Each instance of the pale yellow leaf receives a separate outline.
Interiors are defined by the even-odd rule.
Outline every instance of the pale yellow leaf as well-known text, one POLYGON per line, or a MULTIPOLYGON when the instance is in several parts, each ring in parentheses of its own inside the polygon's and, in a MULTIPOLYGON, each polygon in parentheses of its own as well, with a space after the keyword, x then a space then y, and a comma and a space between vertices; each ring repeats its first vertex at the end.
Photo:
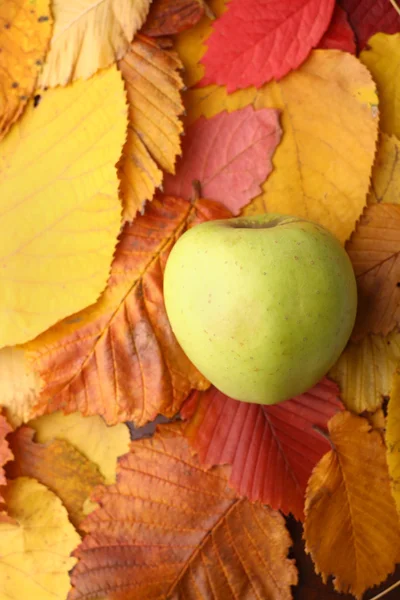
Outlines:
POLYGON ((352 55, 332 50, 318 50, 312 52, 309 58, 301 67, 278 82, 271 82, 258 90, 251 88, 227 95, 224 88, 213 86, 188 91, 186 95, 186 104, 188 111, 188 124, 202 115, 210 117, 224 110, 233 111, 250 104, 257 108, 277 108, 281 110, 281 122, 284 132, 283 138, 274 155, 274 169, 262 187, 264 192, 245 209, 244 214, 256 214, 264 212, 274 212, 297 215, 320 223, 329 229, 343 242, 349 237, 366 203, 378 129, 377 99, 374 82, 366 68, 352 55))
POLYGON ((118 198, 118 181, 115 166, 125 140, 127 123, 126 116, 127 109, 122 79, 116 68, 112 67, 87 81, 77 82, 67 88, 46 91, 37 107, 31 102, 20 120, 0 144, 0 184, 1 194, 0 213, 0 346, 22 343, 32 338, 62 318, 95 302, 106 284, 120 226, 121 207, 118 198))
POLYGON ((376 410, 382 403, 384 397, 390 394, 392 377, 397 365, 400 361, 400 332, 394 331, 386 337, 378 335, 368 335, 359 343, 350 342, 335 365, 329 372, 330 377, 339 384, 342 399, 348 409, 357 413, 376 410))
POLYGON ((52 7, 54 18, 54 29, 49 52, 44 68, 39 80, 40 87, 63 85, 79 78, 88 78, 98 70, 107 67, 117 60, 122 58, 134 36, 144 22, 148 13, 151 0, 53 0, 52 7))
POLYGON ((399 515, 400 517, 400 370, 397 370, 393 377, 391 393, 388 408, 386 431, 387 461, 391 478, 391 484, 392 494, 394 498, 399 515))
POLYGON ((68 572, 77 561, 69 555, 80 541, 80 537, 68 519, 67 512, 58 498, 44 486, 33 479, 23 477, 9 483, 4 493, 9 514, 16 523, 0 523, 0 600, 66 600, 70 585, 68 572))
POLYGON ((368 203, 385 203, 400 204, 400 142, 396 136, 390 136, 382 132, 380 136, 371 177, 371 186, 368 198, 368 203))

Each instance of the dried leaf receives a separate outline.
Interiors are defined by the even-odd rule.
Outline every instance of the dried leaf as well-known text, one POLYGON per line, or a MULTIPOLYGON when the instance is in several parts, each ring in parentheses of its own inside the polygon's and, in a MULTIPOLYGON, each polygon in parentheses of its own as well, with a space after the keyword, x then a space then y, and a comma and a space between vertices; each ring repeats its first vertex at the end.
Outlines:
POLYGON ((346 11, 345 11, 336 3, 331 22, 326 32, 319 43, 317 48, 324 49, 336 49, 348 52, 352 54, 356 54, 356 46, 354 33, 349 23, 346 11))
POLYGON ((381 405, 384 398, 389 396, 393 374, 400 359, 400 333, 395 331, 385 338, 378 335, 370 335, 364 338, 361 343, 350 342, 335 365, 328 374, 339 384, 343 401, 348 409, 356 413, 360 413, 364 411, 374 411, 381 405))
MULTIPOLYGON (((400 139, 400 86, 398 76, 398 72, 400 68, 400 33, 393 35, 387 35, 379 33, 375 35, 369 40, 368 49, 361 53, 360 58, 362 62, 370 71, 376 83, 381 106, 380 115, 380 127, 382 131, 388 134, 394 134, 400 139)), ((400 15, 396 16, 400 19, 400 15)))
POLYGON ((64 440, 71 444, 90 461, 98 467, 107 484, 115 483, 117 458, 128 451, 130 439, 129 430, 125 424, 120 424, 113 426, 107 426, 101 416, 83 417, 79 412, 66 415, 60 412, 56 412, 49 415, 45 415, 29 422, 28 426, 36 432, 36 441, 41 444, 47 444, 55 439, 64 440))
POLYGON ((184 130, 179 117, 184 110, 180 94, 183 84, 179 72, 182 65, 176 53, 162 49, 156 42, 143 36, 137 36, 123 60, 118 63, 125 82, 129 105, 129 117, 128 136, 119 165, 119 174, 121 181, 120 189, 124 205, 123 215, 124 221, 131 221, 147 200, 152 200, 156 188, 161 185, 163 177, 162 169, 171 173, 175 173, 175 160, 180 151, 180 136, 184 130))
POLYGON ((9 128, 20 116, 28 100, 34 92, 36 81, 44 60, 51 34, 52 22, 49 6, 49 0, 2 0, 0 7, 0 73, 0 140, 9 128))
POLYGON ((226 86, 228 92, 251 86, 261 87, 264 83, 273 79, 279 79, 300 65, 306 59, 312 48, 316 46, 327 29, 330 22, 335 4, 334 0, 281 0, 279 4, 270 1, 248 0, 244 3, 239 0, 230 0, 226 12, 214 22, 212 34, 207 40, 207 50, 201 61, 207 71, 199 84, 206 85, 214 83, 226 86))
POLYGON ((400 205, 378 204, 372 204, 366 210, 361 218, 356 230, 346 245, 346 249, 353 264, 358 286, 358 310, 355 328, 353 332, 353 338, 357 340, 363 337, 368 333, 382 334, 386 335, 400 323, 400 205))
POLYGON ((87 79, 97 71, 110 65, 124 56, 135 34, 143 24, 149 11, 150 0, 102 0, 95 3, 91 0, 52 0, 52 8, 54 19, 54 29, 49 52, 39 82, 42 88, 63 85, 80 78, 87 79))
POLYGON ((83 509, 84 504, 94 487, 105 482, 97 466, 70 444, 64 440, 55 440, 46 444, 39 444, 33 440, 35 431, 27 427, 22 427, 10 435, 9 441, 15 460, 6 467, 7 479, 15 479, 23 476, 30 477, 37 480, 58 496, 67 510, 70 521, 78 528, 84 516, 83 509))
POLYGON ((69 555, 81 539, 69 521, 66 510, 59 499, 43 485, 32 479, 23 477, 10 482, 6 490, 6 500, 9 513, 15 523, 0 523, 0 595, 2 599, 13 600, 27 599, 32 600, 65 600, 70 586, 68 572, 77 561, 69 555))
POLYGON ((265 212, 273 212, 298 215, 320 223, 328 228, 343 242, 350 236, 366 202, 378 130, 375 86, 369 73, 356 58, 346 53, 320 50, 313 52, 305 64, 278 83, 269 83, 258 91, 253 88, 227 95, 224 88, 218 87, 189 91, 186 96, 186 105, 188 109, 188 123, 193 123, 201 114, 209 118, 224 110, 233 111, 251 104, 257 109, 264 108, 282 109, 281 122, 284 135, 273 157, 274 169, 263 186, 263 193, 244 210, 245 214, 257 214, 265 212))
POLYGON ((148 36, 155 37, 167 35, 173 35, 183 31, 192 27, 201 19, 204 14, 205 5, 203 0, 153 0, 147 19, 141 31, 148 36))
POLYGON ((396 137, 381 133, 379 139, 374 165, 372 171, 371 186, 368 198, 368 204, 379 203, 400 204, 400 172, 399 168, 400 150, 400 142, 396 137))
POLYGON ((222 205, 202 199, 193 205, 181 199, 165 197, 150 203, 144 216, 140 216, 130 225, 125 226, 114 260, 108 286, 99 301, 71 318, 67 318, 25 346, 34 368, 44 380, 44 387, 32 417, 62 409, 67 413, 79 410, 84 415, 102 415, 108 424, 131 420, 138 426, 154 419, 159 412, 172 417, 179 409, 191 388, 205 389, 208 384, 190 362, 179 346, 169 324, 165 310, 162 291, 164 267, 172 245, 188 226, 210 219, 227 218, 230 214, 222 205))
POLYGON ((29 340, 60 319, 96 301, 106 283, 120 227, 120 204, 118 198, 118 181, 115 168, 126 133, 126 109, 123 82, 115 66, 84 82, 78 82, 66 89, 48 90, 36 108, 31 101, 22 117, 0 144, 0 184, 2 192, 2 217, 0 225, 1 250, 0 307, 0 346, 19 344, 29 340))
POLYGON ((164 182, 165 193, 189 199, 192 194, 193 181, 198 180, 201 185, 201 191, 204 196, 219 201, 229 208, 234 214, 238 214, 243 206, 260 193, 262 185, 272 170, 272 156, 280 140, 282 132, 279 123, 278 111, 270 109, 254 110, 251 106, 229 113, 223 112, 207 120, 203 116, 187 128, 182 150, 182 158, 178 161, 176 176, 167 175, 164 182))
POLYGON ((387 413, 386 435, 387 457, 387 461, 389 469, 392 494, 396 504, 397 510, 400 517, 400 372, 398 369, 393 376, 390 398, 387 413))
POLYGON ((4 465, 13 459, 13 454, 10 449, 8 440, 5 438, 12 432, 12 428, 3 414, 0 413, 0 507, 5 501, 2 494, 3 486, 7 486, 7 482, 5 474, 4 465))
POLYGON ((329 428, 333 449, 323 457, 314 470, 308 485, 305 511, 306 515, 304 531, 307 551, 311 554, 317 572, 321 573, 324 583, 330 574, 335 576, 334 583, 336 591, 350 592, 359 599, 366 589, 381 582, 392 571, 399 556, 400 531, 395 506, 391 494, 383 440, 379 432, 371 430, 369 422, 348 412, 338 414, 330 421, 329 428))
POLYGON ((351 25, 355 33, 359 49, 362 50, 366 45, 371 36, 378 32, 382 32, 392 34, 400 31, 400 16, 394 8, 390 0, 339 0, 340 4, 347 13, 351 25))
POLYGON ((75 600, 106 595, 109 600, 127 600, 133 597, 151 600, 163 598, 193 600, 198 598, 220 600, 237 597, 246 600, 289 600, 291 596, 290 586, 296 583, 296 570, 292 561, 287 558, 290 541, 281 515, 268 508, 238 499, 227 485, 227 468, 217 468, 206 472, 191 454, 186 441, 181 434, 181 425, 163 426, 153 438, 133 442, 130 452, 119 461, 118 484, 98 489, 94 497, 101 507, 86 519, 83 525, 88 533, 75 554, 80 560, 72 575, 73 590, 68 600, 75 600))
POLYGON ((328 380, 324 380, 307 393, 277 405, 267 406, 239 402, 230 398, 213 388, 203 393, 194 392, 182 408, 181 414, 185 419, 193 416, 183 432, 199 456, 200 463, 206 466, 225 464, 233 465, 229 482, 239 494, 281 510, 286 514, 290 512, 298 519, 303 519, 304 497, 308 479, 316 463, 329 449, 329 443, 317 430, 326 428, 328 420, 343 407, 337 396, 338 387, 328 380))

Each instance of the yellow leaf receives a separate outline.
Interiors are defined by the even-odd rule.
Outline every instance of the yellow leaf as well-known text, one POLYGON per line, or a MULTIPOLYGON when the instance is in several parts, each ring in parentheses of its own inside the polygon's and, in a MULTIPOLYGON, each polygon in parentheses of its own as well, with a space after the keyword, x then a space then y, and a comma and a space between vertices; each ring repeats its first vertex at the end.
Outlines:
POLYGON ((378 33, 371 38, 368 42, 369 49, 363 51, 360 55, 361 62, 368 67, 376 83, 381 107, 380 122, 380 126, 383 131, 388 134, 394 134, 400 138, 400 84, 398 74, 400 67, 400 33, 389 35, 382 33, 378 33))
POLYGON ((40 87, 44 88, 49 86, 64 85, 79 78, 87 79, 97 71, 110 65, 115 61, 122 58, 134 36, 144 22, 148 13, 151 0, 99 0, 95 2, 91 0, 53 0, 52 7, 54 18, 54 29, 49 52, 44 68, 39 80, 40 87))
POLYGON ((399 166, 400 154, 400 142, 396 136, 390 136, 381 132, 371 176, 371 186, 368 198, 368 204, 385 202, 386 203, 400 204, 400 170, 399 166))
POLYGON ((129 122, 127 139, 119 165, 120 188, 124 206, 123 216, 125 221, 131 221, 147 200, 152 200, 156 187, 160 187, 163 177, 162 169, 170 173, 175 173, 175 160, 180 151, 180 134, 184 131, 179 116, 184 111, 180 93, 183 83, 179 73, 182 65, 177 55, 173 52, 165 50, 153 40, 139 35, 135 39, 125 57, 118 64, 125 82, 129 105, 129 122))
POLYGON ((378 335, 370 335, 366 337, 359 343, 350 342, 329 374, 332 379, 338 383, 341 390, 341 397, 347 408, 353 412, 360 413, 365 410, 374 412, 382 403, 383 397, 389 396, 391 387, 392 377, 400 358, 400 332, 394 331, 386 337, 378 335))
POLYGON ((33 420, 27 425, 36 431, 36 441, 42 444, 48 443, 55 439, 65 440, 69 442, 88 459, 98 466, 107 484, 115 483, 117 461, 118 457, 124 454, 129 450, 130 438, 128 427, 124 424, 120 424, 108 427, 100 416, 83 417, 80 413, 73 413, 65 415, 59 411, 33 420))
POLYGON ((27 360, 24 350, 14 347, 8 347, 0 349, 0 406, 2 406, 9 422, 16 427, 29 420, 34 406, 37 401, 37 397, 40 391, 42 384, 39 374, 31 368, 27 360))
POLYGON ((0 4, 0 103, 0 140, 21 114, 28 100, 32 96, 37 78, 43 63, 51 34, 52 24, 48 0, 3 0, 0 4))
POLYGON ((274 155, 274 169, 262 187, 264 192, 245 209, 244 214, 255 214, 269 211, 296 215, 311 219, 327 227, 343 242, 349 237, 366 203, 378 129, 377 100, 373 81, 366 68, 354 57, 349 54, 331 50, 312 52, 310 57, 301 67, 278 82, 271 82, 258 90, 251 88, 228 95, 223 87, 211 86, 187 92, 188 122, 192 122, 202 115, 210 117, 224 110, 233 111, 250 104, 257 108, 277 108, 282 110, 281 121, 284 132, 283 138, 274 155))
POLYGON ((400 516, 400 371, 398 370, 393 377, 390 401, 388 407, 386 431, 387 459, 391 481, 391 486, 392 492, 397 508, 398 512, 400 516))
POLYGON ((36 109, 31 101, 23 115, 0 145, 0 186, 1 190, 0 255, 0 346, 12 345, 29 340, 62 318, 95 302, 106 283, 120 225, 120 204, 118 198, 118 181, 115 168, 126 134, 126 106, 122 78, 114 66, 85 82, 78 82, 66 88, 46 91, 36 109))
POLYGON ((0 523, 0 598, 6 600, 65 600, 70 587, 68 571, 75 565, 76 560, 69 555, 81 539, 68 519, 67 513, 60 500, 44 486, 33 479, 23 477, 9 483, 5 493, 9 513, 16 523, 0 523))
POLYGON ((333 449, 320 460, 311 476, 306 494, 304 534, 307 552, 311 554, 317 572, 321 573, 324 582, 333 574, 335 589, 340 592, 350 592, 359 599, 366 589, 381 582, 392 572, 399 557, 400 529, 395 506, 391 493, 384 443, 379 432, 372 430, 367 420, 344 411, 334 416, 328 425, 333 449))

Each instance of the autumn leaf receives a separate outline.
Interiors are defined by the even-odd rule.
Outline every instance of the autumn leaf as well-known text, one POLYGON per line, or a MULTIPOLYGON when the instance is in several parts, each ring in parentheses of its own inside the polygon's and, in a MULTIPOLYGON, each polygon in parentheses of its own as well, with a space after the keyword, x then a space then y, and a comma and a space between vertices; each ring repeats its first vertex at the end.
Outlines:
POLYGON ((178 162, 176 176, 167 175, 164 182, 164 193, 189 199, 192 194, 193 181, 198 180, 201 185, 201 191, 204 196, 221 202, 237 215, 242 207, 261 192, 260 184, 265 181, 272 169, 272 155, 280 140, 282 132, 279 123, 279 112, 268 108, 256 111, 250 106, 246 107, 231 113, 223 112, 207 120, 203 116, 186 129, 181 158, 178 162))
POLYGON ((78 410, 85 415, 100 415, 110 424, 130 420, 139 426, 154 419, 158 412, 173 417, 192 388, 204 389, 208 384, 190 362, 179 346, 171 330, 165 310, 163 296, 163 274, 167 257, 174 242, 188 227, 205 220, 229 217, 230 213, 220 204, 202 199, 195 204, 173 197, 163 197, 148 205, 146 213, 124 228, 115 256, 107 289, 96 304, 61 322, 25 346, 34 370, 38 372, 44 382, 44 387, 31 417, 62 409, 66 414, 78 410))
POLYGON ((397 365, 400 361, 400 335, 398 331, 394 331, 385 338, 379 335, 368 335, 359 343, 350 342, 335 365, 329 372, 329 376, 338 383, 341 391, 341 398, 348 409, 356 413, 360 413, 366 410, 371 412, 376 410, 381 405, 383 400, 390 395, 392 377, 397 365))
POLYGON ((176 53, 162 49, 156 42, 143 36, 137 36, 123 59, 118 64, 125 82, 129 105, 129 122, 127 139, 119 165, 120 189, 124 205, 123 215, 124 221, 131 221, 147 200, 152 200, 156 188, 161 186, 163 178, 162 169, 170 173, 175 173, 175 160, 180 151, 180 136, 184 130, 179 117, 184 110, 180 94, 183 84, 179 72, 182 65, 176 53))
POLYGON ((352 54, 356 54, 356 47, 354 33, 348 21, 347 13, 336 3, 331 21, 328 28, 328 29, 318 44, 318 48, 323 49, 336 49, 348 52, 352 54))
POLYGON ((94 487, 105 482, 97 466, 89 460, 70 444, 64 440, 55 440, 46 444, 40 444, 33 440, 35 431, 27 427, 21 427, 9 436, 9 441, 15 460, 6 467, 7 479, 15 479, 23 476, 30 477, 37 480, 58 496, 67 510, 70 520, 77 529, 84 517, 83 507, 91 492, 94 487))
POLYGON ((43 94, 40 104, 36 108, 31 101, 24 114, 0 145, 0 184, 2 192, 2 217, 0 225, 1 248, 0 305, 0 347, 26 342, 60 319, 96 301, 106 283, 120 227, 120 204, 118 198, 118 181, 115 167, 126 133, 126 110, 123 83, 115 66, 85 82, 78 82, 66 89, 49 90, 43 94))
MULTIPOLYGON (((380 126, 383 132, 400 137, 400 115, 398 71, 400 67, 400 33, 393 35, 387 35, 379 33, 373 36, 368 43, 368 49, 361 53, 360 59, 363 63, 370 71, 376 83, 381 106, 380 115, 380 126)), ((400 24, 400 15, 397 16, 400 24)))
POLYGON ((400 372, 398 369, 393 375, 390 397, 387 412, 386 437, 387 455, 387 460, 390 476, 391 491, 396 504, 397 510, 400 517, 400 372))
POLYGON ((227 95, 224 88, 212 87, 187 92, 185 100, 188 112, 188 125, 203 115, 209 118, 224 110, 231 112, 252 104, 255 109, 273 108, 282 110, 280 120, 284 134, 273 158, 274 169, 262 187, 264 191, 243 212, 250 215, 271 212, 297 215, 320 223, 329 229, 343 242, 349 237, 365 205, 370 181, 370 172, 374 157, 378 122, 376 106, 377 102, 375 86, 369 73, 356 58, 346 53, 319 50, 313 52, 308 60, 296 71, 287 76, 279 83, 273 82, 264 86, 258 91, 253 88, 227 95))
POLYGON ((241 402, 231 399, 212 387, 204 393, 195 392, 184 405, 181 412, 183 418, 191 418, 183 433, 199 456, 200 463, 207 467, 224 464, 233 465, 229 481, 237 492, 253 501, 259 501, 287 514, 291 512, 297 519, 303 519, 304 495, 308 479, 314 466, 329 448, 329 443, 317 430, 325 428, 330 417, 343 408, 337 396, 338 387, 327 379, 306 393, 278 405, 265 406, 241 402))
POLYGON ((226 11, 213 25, 213 32, 206 42, 207 51, 201 60, 206 70, 200 85, 217 84, 226 85, 228 92, 251 86, 261 87, 264 83, 273 79, 279 79, 300 65, 306 59, 312 48, 316 46, 327 29, 334 9, 334 0, 284 0, 277 4, 268 0, 260 3, 259 0, 247 0, 245 4, 238 0, 231 0, 226 11))
POLYGON ((339 0, 340 4, 347 13, 352 27, 356 35, 359 49, 362 50, 366 45, 370 37, 379 32, 390 34, 400 31, 400 17, 398 13, 394 8, 390 0, 339 0))
POLYGON ((365 590, 385 579, 392 571, 399 556, 399 546, 400 532, 396 510, 391 494, 383 440, 379 432, 371 430, 366 420, 347 412, 338 414, 328 423, 333 449, 323 457, 315 468, 308 485, 305 510, 306 514, 304 532, 307 551, 311 554, 316 568, 325 582, 329 575, 333 575, 335 589, 340 592, 350 592, 359 599, 365 590))
POLYGON ((74 554, 80 559, 72 574, 73 589, 68 600, 76 600, 106 594, 108 599, 128 600, 133 594, 142 600, 160 598, 193 600, 199 598, 221 600, 232 597, 244 599, 287 600, 291 598, 290 586, 295 584, 297 579, 295 565, 287 557, 290 541, 281 515, 266 507, 255 505, 237 497, 227 484, 227 468, 219 467, 209 471, 201 467, 191 452, 181 433, 181 424, 162 427, 153 438, 132 442, 131 451, 120 459, 117 485, 97 489, 93 497, 101 507, 89 516, 82 525, 88 534, 74 554))
POLYGON ((390 136, 381 132, 379 139, 375 160, 372 171, 371 182, 371 186, 368 198, 368 204, 379 203, 400 204, 400 173, 399 169, 400 151, 400 142, 396 136, 390 136))
POLYGON ((67 513, 60 500, 44 486, 33 479, 23 477, 9 483, 5 493, 8 511, 14 520, 14 524, 0 522, 0 596, 5 599, 16 600, 26 599, 33 600, 65 600, 70 586, 68 571, 73 567, 76 560, 69 555, 81 539, 68 519, 67 513))
POLYGON ((356 323, 353 333, 353 338, 358 341, 368 333, 382 334, 386 335, 400 323, 400 257, 400 205, 374 204, 367 208, 360 220, 356 230, 346 245, 346 249, 352 262, 357 281, 358 291, 358 309, 356 323))
POLYGON ((2 494, 3 486, 7 486, 7 482, 5 474, 4 465, 14 458, 9 446, 9 441, 5 438, 12 432, 12 428, 3 414, 0 413, 0 507, 5 502, 4 498, 2 494))
POLYGON ((49 7, 49 0, 2 0, 0 7, 0 106, 0 140, 12 124, 19 118, 28 100, 33 94, 37 78, 43 64, 51 34, 52 22, 49 7))
POLYGON ((45 88, 63 85, 80 78, 87 79, 97 71, 110 65, 124 56, 136 32, 140 29, 146 18, 151 0, 104 0, 94 3, 90 0, 52 0, 52 8, 54 19, 54 29, 49 52, 39 80, 40 87, 45 88))
POLYGON ((145 34, 152 37, 157 37, 167 35, 173 35, 183 31, 192 27, 201 19, 204 14, 205 8, 205 0, 172 0, 153 0, 147 19, 141 31, 145 34))
POLYGON ((129 445, 130 437, 128 427, 124 424, 118 424, 114 426, 107 426, 100 416, 84 417, 79 413, 74 413, 66 415, 60 412, 56 412, 49 415, 45 415, 29 422, 28 426, 35 431, 35 441, 41 444, 48 444, 56 440, 64 440, 74 447, 91 462, 97 466, 107 484, 115 483, 117 458, 127 452, 129 445))

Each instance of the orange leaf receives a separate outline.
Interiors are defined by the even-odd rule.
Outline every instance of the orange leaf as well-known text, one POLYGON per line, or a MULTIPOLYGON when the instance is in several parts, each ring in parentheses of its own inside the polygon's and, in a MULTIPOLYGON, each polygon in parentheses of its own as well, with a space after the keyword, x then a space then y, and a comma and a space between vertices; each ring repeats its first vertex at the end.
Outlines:
POLYGON ((138 427, 155 418, 159 412, 172 417, 179 409, 192 387, 204 389, 208 384, 190 362, 179 346, 169 325, 163 301, 163 272, 168 255, 176 239, 191 225, 210 219, 227 218, 230 214, 223 206, 204 199, 192 204, 179 198, 165 197, 150 203, 145 214, 123 229, 112 267, 108 286, 97 303, 57 324, 46 332, 24 346, 31 358, 33 368, 40 373, 44 385, 32 417, 62 409, 67 413, 78 411, 85 415, 101 414, 109 424, 132 419, 138 427))
POLYGON ((124 205, 123 215, 124 221, 131 221, 147 200, 151 200, 157 187, 161 186, 163 176, 162 169, 170 173, 175 173, 175 160, 181 149, 180 136, 183 132, 183 126, 179 118, 184 110, 180 94, 184 84, 179 74, 182 64, 177 54, 164 49, 153 40, 140 35, 135 38, 126 55, 118 64, 125 82, 129 106, 129 121, 127 138, 118 167, 121 181, 120 190, 124 205))
POLYGON ((205 9, 204 0, 153 0, 147 19, 141 31, 148 36, 155 37, 167 35, 174 35, 192 27, 200 20, 204 13, 205 9))
POLYGON ((400 529, 395 506, 390 489, 390 481, 382 436, 378 431, 372 430, 367 420, 347 412, 338 414, 330 421, 329 428, 333 449, 323 457, 315 468, 308 485, 305 510, 306 514, 305 529, 306 550, 311 554, 317 572, 321 573, 324 582, 333 574, 335 589, 340 592, 350 592, 359 599, 366 589, 381 582, 392 571, 399 556, 400 529))
MULTIPOLYGON (((7 482, 5 475, 4 466, 6 463, 13 459, 13 454, 10 449, 6 436, 11 433, 12 429, 5 417, 5 416, 0 413, 0 491, 2 486, 6 486, 7 482)), ((0 505, 4 503, 4 499, 0 492, 0 505)))
POLYGON ((373 204, 366 209, 355 231, 346 245, 346 249, 352 262, 357 279, 358 289, 358 313, 353 336, 356 340, 362 338, 368 333, 377 333, 386 335, 400 323, 400 206, 387 204, 373 204))
POLYGON ((220 467, 207 472, 191 454, 186 440, 182 436, 180 423, 172 426, 163 426, 153 438, 131 443, 131 452, 120 458, 117 485, 99 487, 93 497, 101 506, 82 523, 88 534, 74 553, 80 560, 72 575, 73 588, 68 600, 81 600, 91 597, 106 596, 108 600, 153 600, 165 598, 172 600, 225 600, 230 597, 246 600, 289 600, 291 596, 290 586, 296 584, 297 576, 293 561, 287 558, 290 541, 282 516, 268 507, 250 504, 247 500, 239 499, 227 484, 228 468, 220 467))

